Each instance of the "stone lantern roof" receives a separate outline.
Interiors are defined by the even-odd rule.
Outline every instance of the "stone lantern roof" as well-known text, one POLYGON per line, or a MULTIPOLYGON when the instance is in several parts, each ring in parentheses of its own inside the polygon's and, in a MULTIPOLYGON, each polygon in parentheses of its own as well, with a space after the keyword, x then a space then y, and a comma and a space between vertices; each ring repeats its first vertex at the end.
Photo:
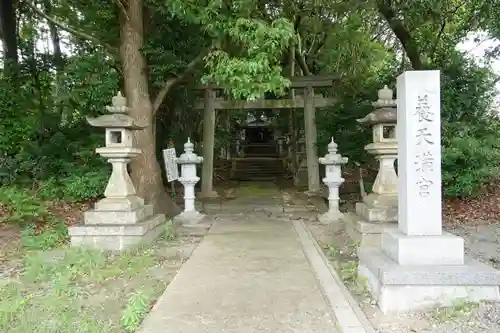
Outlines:
POLYGON ((126 105, 126 97, 125 99, 119 91, 118 94, 112 98, 112 106, 106 106, 107 111, 112 113, 99 116, 95 118, 86 117, 87 121, 90 125, 94 127, 115 128, 124 128, 132 130, 140 130, 148 126, 147 125, 138 123, 134 118, 126 114, 129 109, 126 105))
POLYGON ((393 98, 393 90, 388 88, 385 84, 384 88, 378 91, 378 100, 372 104, 375 110, 367 115, 363 118, 357 120, 359 123, 371 125, 383 123, 397 123, 397 106, 396 102, 393 98))
POLYGON ((198 164, 203 162, 203 157, 201 157, 194 153, 194 146, 192 142, 191 143, 190 138, 189 137, 187 141, 184 145, 184 151, 176 161, 179 164, 198 164))
POLYGON ((334 141, 334 140, 332 136, 331 141, 328 145, 328 153, 323 157, 319 158, 319 162, 320 164, 329 165, 344 164, 348 162, 348 158, 344 157, 337 153, 337 150, 338 146, 334 141))

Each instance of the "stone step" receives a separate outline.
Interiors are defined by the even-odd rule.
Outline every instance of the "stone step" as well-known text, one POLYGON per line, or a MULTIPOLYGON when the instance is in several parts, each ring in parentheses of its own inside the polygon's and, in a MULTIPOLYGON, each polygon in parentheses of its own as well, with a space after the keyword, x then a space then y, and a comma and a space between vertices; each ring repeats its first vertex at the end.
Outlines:
POLYGON ((245 181, 251 182, 254 181, 274 181, 280 176, 271 176, 261 175, 257 175, 255 176, 234 176, 232 179, 244 182, 245 181))

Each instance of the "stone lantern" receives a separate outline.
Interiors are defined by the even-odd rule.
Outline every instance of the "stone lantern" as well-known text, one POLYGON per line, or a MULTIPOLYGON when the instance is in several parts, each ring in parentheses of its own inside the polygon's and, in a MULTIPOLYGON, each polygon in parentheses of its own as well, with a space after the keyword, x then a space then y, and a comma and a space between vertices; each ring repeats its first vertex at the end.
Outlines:
POLYGON ((119 92, 112 100, 112 106, 105 107, 110 113, 94 118, 86 118, 91 126, 105 128, 105 147, 96 148, 96 152, 108 160, 112 167, 112 172, 105 190, 103 199, 96 203, 94 209, 84 213, 84 223, 70 227, 69 232, 72 246, 84 245, 109 250, 122 250, 133 245, 147 241, 151 241, 162 232, 161 226, 165 221, 165 215, 154 215, 152 206, 144 204, 144 200, 136 195, 136 191, 127 170, 127 164, 134 158, 141 154, 141 150, 133 147, 133 131, 145 129, 146 125, 137 123, 134 118, 126 114, 128 110, 126 99, 119 92))
POLYGON ((363 118, 358 120, 359 123, 372 126, 373 136, 373 141, 364 147, 366 151, 379 161, 378 172, 370 194, 364 196, 362 202, 356 203, 356 216, 345 216, 347 229, 351 238, 363 246, 380 246, 380 236, 383 230, 397 227, 398 213, 397 185, 398 181, 395 166, 398 150, 398 144, 396 136, 397 114, 396 102, 393 98, 393 91, 386 86, 378 92, 378 100, 371 105, 376 109, 363 118))
POLYGON ((203 163, 203 157, 198 156, 193 150, 194 147, 189 138, 188 139, 184 146, 184 152, 180 157, 175 160, 177 164, 181 165, 181 177, 178 179, 184 187, 184 211, 175 218, 181 221, 182 224, 197 224, 206 216, 196 211, 195 206, 195 186, 200 179, 197 175, 197 164, 203 163))
POLYGON ((372 103, 375 110, 363 118, 358 120, 359 123, 371 125, 373 132, 373 142, 365 146, 365 150, 379 161, 379 169, 370 194, 360 203, 356 204, 356 211, 371 221, 397 222, 397 185, 398 181, 395 169, 395 162, 397 158, 398 146, 396 135, 397 115, 396 101, 393 98, 393 91, 386 86, 378 92, 378 101, 372 103))
POLYGON ((337 153, 337 145, 332 138, 331 142, 328 145, 328 153, 323 157, 319 159, 319 163, 325 165, 325 176, 323 179, 324 184, 328 187, 329 193, 328 199, 329 201, 329 208, 327 212, 319 216, 318 219, 321 223, 327 224, 339 220, 343 215, 339 209, 339 187, 345 181, 341 176, 341 166, 347 163, 348 158, 344 157, 337 153))

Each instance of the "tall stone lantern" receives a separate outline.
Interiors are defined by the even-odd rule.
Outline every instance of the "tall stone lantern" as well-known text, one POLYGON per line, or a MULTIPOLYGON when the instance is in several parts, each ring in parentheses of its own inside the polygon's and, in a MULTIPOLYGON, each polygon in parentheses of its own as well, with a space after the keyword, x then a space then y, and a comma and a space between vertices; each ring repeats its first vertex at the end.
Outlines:
POLYGON ((379 169, 370 194, 364 198, 362 203, 356 204, 356 212, 370 221, 397 222, 397 185, 398 181, 395 169, 395 162, 397 158, 398 148, 398 144, 396 136, 397 114, 396 102, 393 98, 393 91, 386 86, 378 92, 378 100, 372 104, 375 110, 363 118, 358 120, 359 123, 366 124, 372 126, 373 136, 373 142, 365 146, 365 150, 379 161, 379 169))
POLYGON ((161 227, 165 222, 165 215, 153 215, 153 206, 144 204, 144 200, 138 196, 127 170, 127 164, 134 158, 141 154, 141 150, 133 147, 133 132, 144 129, 146 125, 137 123, 128 113, 127 101, 119 92, 112 100, 112 106, 105 107, 110 113, 94 118, 87 118, 88 123, 93 127, 105 128, 105 147, 96 148, 97 153, 107 159, 112 166, 112 172, 104 193, 104 198, 96 203, 95 208, 84 213, 84 223, 69 227, 72 246, 90 246, 107 250, 122 250, 137 244, 153 240, 163 231, 161 227))

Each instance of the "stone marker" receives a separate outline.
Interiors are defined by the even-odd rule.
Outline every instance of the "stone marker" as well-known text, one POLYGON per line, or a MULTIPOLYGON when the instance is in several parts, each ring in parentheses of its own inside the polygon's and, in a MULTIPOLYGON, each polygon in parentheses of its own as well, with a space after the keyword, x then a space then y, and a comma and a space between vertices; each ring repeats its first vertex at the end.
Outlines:
POLYGON ((332 137, 331 141, 328 145, 328 153, 323 157, 318 159, 319 163, 325 165, 325 177, 323 181, 329 190, 329 194, 328 198, 329 202, 329 208, 327 212, 317 217, 319 221, 325 224, 331 223, 339 220, 343 215, 339 209, 339 187, 345 181, 341 176, 341 166, 347 163, 348 158, 344 157, 337 153, 337 145, 332 137))
POLYGON ((363 194, 362 202, 356 203, 356 214, 346 214, 344 218, 346 225, 347 232, 354 242, 358 242, 363 246, 379 246, 381 241, 381 234, 385 228, 396 228, 398 208, 397 184, 398 178, 395 169, 395 162, 398 151, 398 141, 396 137, 396 126, 397 116, 396 103, 393 97, 393 91, 386 86, 378 92, 378 100, 372 104, 375 110, 363 118, 358 120, 359 123, 371 125, 373 133, 373 142, 365 146, 366 151, 379 161, 379 167, 371 193, 367 195, 363 194))
POLYGON ((195 206, 195 186, 200 179, 197 175, 197 169, 196 171, 197 164, 203 163, 203 157, 200 157, 192 151, 194 147, 189 138, 188 139, 184 146, 185 151, 176 161, 177 164, 181 165, 181 177, 178 179, 184 187, 184 211, 174 218, 185 225, 192 225, 198 223, 206 216, 196 211, 195 206))
POLYGON ((88 118, 87 120, 93 127, 106 127, 106 146, 96 149, 97 153, 106 158, 112 165, 112 172, 104 193, 105 198, 96 203, 94 209, 84 213, 84 223, 68 227, 72 246, 88 246, 106 250, 122 250, 143 242, 151 242, 162 232, 165 221, 165 215, 153 215, 153 206, 144 204, 144 200, 136 195, 136 191, 127 171, 127 164, 134 158, 141 154, 141 150, 133 147, 133 131, 145 128, 144 124, 138 124, 133 118, 126 114, 128 108, 124 97, 119 92, 112 100, 112 106, 106 108, 111 114, 102 115, 96 118, 88 118))
POLYGON ((398 156, 399 184, 399 212, 398 229, 386 230, 382 235, 382 244, 380 249, 367 247, 359 249, 359 275, 367 278, 369 289, 383 312, 390 312, 423 309, 434 306, 450 305, 458 299, 464 299, 469 301, 500 300, 498 288, 500 281, 500 272, 486 265, 464 257, 464 242, 462 238, 442 231, 441 200, 440 88, 440 71, 410 71, 398 76, 398 137, 400 144, 398 156))

